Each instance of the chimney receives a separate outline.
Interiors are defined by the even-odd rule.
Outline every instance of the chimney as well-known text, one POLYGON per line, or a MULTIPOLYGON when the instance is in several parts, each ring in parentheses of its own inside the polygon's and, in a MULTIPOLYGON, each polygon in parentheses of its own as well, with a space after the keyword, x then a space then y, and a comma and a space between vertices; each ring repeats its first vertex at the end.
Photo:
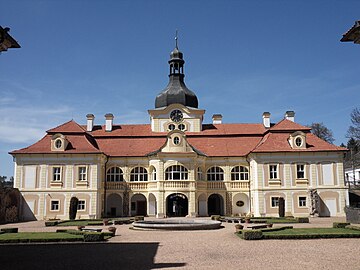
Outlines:
POLYGON ((220 114, 215 114, 212 116, 213 124, 222 124, 222 115, 220 114))
POLYGON ((95 118, 93 114, 88 114, 86 115, 87 121, 87 131, 90 132, 93 130, 94 122, 94 118, 95 118))
POLYGON ((295 122, 295 112, 293 111, 286 111, 285 116, 286 119, 291 121, 294 122, 295 122))
POLYGON ((105 116, 106 121, 105 124, 105 131, 109 132, 112 131, 112 130, 114 115, 110 113, 107 113, 105 116))
POLYGON ((271 116, 270 112, 264 112, 262 116, 263 118, 263 124, 265 128, 270 128, 270 116, 271 116))

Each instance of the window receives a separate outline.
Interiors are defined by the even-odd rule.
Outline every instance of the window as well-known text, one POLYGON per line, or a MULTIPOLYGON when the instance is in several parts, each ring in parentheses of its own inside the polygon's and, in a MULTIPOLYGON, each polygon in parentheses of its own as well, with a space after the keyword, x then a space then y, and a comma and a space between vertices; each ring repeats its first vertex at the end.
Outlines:
POLYGON ((55 148, 59 149, 60 148, 62 147, 62 143, 61 139, 57 139, 55 142, 55 148))
POLYGON ((207 180, 210 181, 223 181, 224 179, 224 174, 223 170, 219 167, 211 167, 207 172, 207 180))
POLYGON ((61 181, 61 167, 53 167, 53 177, 52 181, 61 181))
POLYGON ((178 124, 178 129, 182 131, 183 131, 187 128, 186 127, 184 124, 180 124, 179 126, 178 124))
POLYGON ((51 209, 50 207, 51 211, 58 211, 60 210, 59 201, 57 200, 51 200, 51 209))
POLYGON ((146 169, 142 167, 136 167, 131 171, 130 176, 130 181, 148 181, 148 173, 146 169))
POLYGON ((299 198, 298 196, 298 206, 301 207, 306 207, 306 199, 308 199, 304 196, 300 196, 299 198))
POLYGON ((78 210, 80 211, 84 211, 86 208, 86 201, 84 200, 79 200, 78 203, 78 210))
POLYGON ((278 179, 278 175, 277 168, 278 165, 269 165, 269 173, 270 179, 278 179))
POLYGON ((279 206, 279 197, 271 197, 271 207, 273 207, 274 208, 279 206))
POLYGON ((155 181, 156 181, 156 170, 154 167, 152 170, 152 180, 155 181))
POLYGON ((197 180, 203 180, 203 175, 202 170, 199 166, 197 169, 197 180))
POLYGON ((178 165, 175 165, 168 167, 165 172, 165 180, 188 180, 188 171, 184 166, 178 165))
POLYGON ((84 166, 82 166, 78 168, 78 180, 81 181, 87 181, 87 168, 84 166))
POLYGON ((173 130, 175 129, 175 125, 174 124, 170 124, 169 126, 168 124, 168 130, 172 131, 173 130))
POLYGON ((180 142, 180 138, 178 137, 174 137, 173 139, 173 143, 176 145, 178 145, 180 142))
POLYGON ((233 168, 231 172, 231 180, 249 180, 249 173, 247 168, 243 166, 237 166, 233 168))
POLYGON ((297 169, 297 179, 304 179, 305 177, 305 165, 303 164, 298 164, 296 165, 297 169))
POLYGON ((301 137, 297 137, 295 140, 295 144, 297 147, 301 147, 302 145, 303 140, 302 139, 301 137))
POLYGON ((107 182, 116 182, 123 181, 123 174, 122 170, 118 167, 113 167, 109 169, 108 168, 107 174, 107 178, 106 176, 107 182))

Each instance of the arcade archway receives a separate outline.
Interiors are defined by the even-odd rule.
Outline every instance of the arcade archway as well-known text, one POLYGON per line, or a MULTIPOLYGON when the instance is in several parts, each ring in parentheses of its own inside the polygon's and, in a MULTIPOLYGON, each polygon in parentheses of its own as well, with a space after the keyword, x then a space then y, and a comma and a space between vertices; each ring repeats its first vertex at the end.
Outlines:
POLYGON ((224 201, 221 195, 217 194, 213 194, 209 196, 208 201, 208 214, 209 216, 214 215, 224 215, 224 201))
POLYGON ((188 213, 188 201, 187 197, 183 194, 179 193, 175 193, 170 195, 169 195, 166 200, 167 209, 167 216, 172 217, 183 217, 187 215, 188 213))

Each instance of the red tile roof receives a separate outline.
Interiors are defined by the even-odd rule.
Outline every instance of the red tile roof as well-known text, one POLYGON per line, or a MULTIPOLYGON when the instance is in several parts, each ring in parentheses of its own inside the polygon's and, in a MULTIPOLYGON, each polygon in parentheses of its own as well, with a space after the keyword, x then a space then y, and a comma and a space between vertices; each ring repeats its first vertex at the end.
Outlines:
MULTIPOLYGON (((251 152, 259 153, 264 152, 329 151, 343 151, 347 149, 329 144, 308 132, 311 129, 288 120, 284 119, 269 129, 265 129, 262 124, 231 124, 203 125, 203 131, 197 133, 193 132, 186 132, 187 140, 195 149, 208 156, 245 156, 251 152), (298 130, 305 131, 308 145, 306 150, 292 149, 288 142, 289 135, 293 132, 298 130)), ((53 134, 58 133, 64 134, 70 143, 64 153, 103 153, 109 156, 136 157, 145 156, 159 150, 166 142, 167 132, 151 132, 151 125, 114 125, 112 132, 106 132, 103 126, 95 126, 93 132, 86 132, 86 127, 78 125, 75 121, 71 120, 55 128, 48 130, 48 134, 38 142, 28 147, 11 152, 11 154, 32 153, 59 153, 55 151, 51 151, 51 138, 53 134)))

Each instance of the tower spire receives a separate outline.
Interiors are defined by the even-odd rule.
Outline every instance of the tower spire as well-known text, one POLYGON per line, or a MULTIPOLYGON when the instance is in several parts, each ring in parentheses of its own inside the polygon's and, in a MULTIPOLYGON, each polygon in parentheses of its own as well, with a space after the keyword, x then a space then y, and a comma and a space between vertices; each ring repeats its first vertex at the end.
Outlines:
POLYGON ((175 48, 178 49, 178 31, 176 28, 175 42, 175 48))

